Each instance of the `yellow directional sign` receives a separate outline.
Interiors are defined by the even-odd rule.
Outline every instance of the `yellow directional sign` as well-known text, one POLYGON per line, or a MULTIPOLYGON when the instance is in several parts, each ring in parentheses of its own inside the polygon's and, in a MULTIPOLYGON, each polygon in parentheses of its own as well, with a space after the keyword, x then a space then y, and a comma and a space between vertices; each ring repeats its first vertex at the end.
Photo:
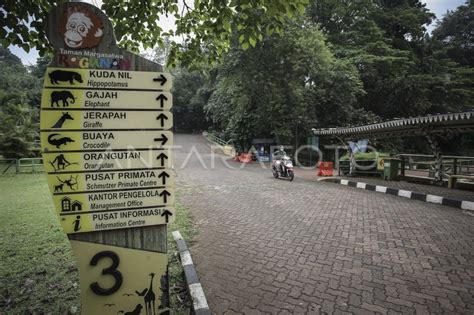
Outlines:
POLYGON ((167 169, 153 169, 131 170, 127 169, 122 171, 118 170, 93 172, 79 173, 56 174, 48 177, 48 182, 50 190, 53 194, 64 193, 69 193, 86 192, 107 190, 130 189, 143 189, 153 187, 174 187, 174 177, 172 171, 167 169))
POLYGON ((143 189, 123 188, 119 187, 119 190, 97 190, 92 192, 78 191, 66 193, 53 193, 53 201, 56 206, 57 211, 62 214, 73 212, 82 212, 107 210, 108 211, 131 208, 159 206, 170 206, 174 204, 175 194, 172 188, 161 186, 143 189))
POLYGON ((68 68, 48 68, 45 78, 41 106, 41 143, 50 190, 65 233, 78 233, 110 229, 166 224, 174 219, 174 178, 169 169, 172 165, 170 148, 173 144, 173 134, 169 130, 174 125, 171 111, 172 95, 166 91, 171 88, 171 77, 168 73, 68 68))
POLYGON ((95 110, 118 109, 145 110, 143 109, 158 110, 169 110, 172 106, 172 94, 164 91, 146 91, 94 89, 47 88, 43 90, 41 101, 41 109, 56 109, 60 110, 77 109, 95 110))
POLYGON ((157 314, 168 311, 167 307, 169 299, 167 289, 168 285, 167 254, 85 242, 77 241, 71 241, 72 248, 77 260, 77 264, 79 273, 82 305, 82 314, 157 314))
POLYGON ((43 153, 44 165, 46 172, 53 175, 71 173, 76 173, 113 171, 128 170, 126 169, 135 170, 169 168, 172 166, 172 156, 170 150, 152 150, 144 149, 142 150, 118 151, 90 152, 77 152, 43 153))
POLYGON ((170 129, 173 125, 173 118, 171 112, 167 111, 134 111, 118 110, 108 111, 86 110, 82 111, 60 110, 55 110, 50 112, 42 111, 48 114, 41 120, 40 125, 41 130, 106 130, 111 129, 113 130, 128 129, 139 121, 140 129, 170 129))
POLYGON ((90 232, 104 230, 131 228, 141 227, 155 225, 166 224, 174 222, 174 215, 175 211, 173 207, 167 206, 155 206, 157 207, 137 208, 126 208, 119 211, 107 212, 108 211, 77 213, 60 213, 60 222, 64 231, 69 234, 76 233, 90 232))
POLYGON ((44 84, 44 88, 56 88, 60 87, 73 88, 85 88, 115 90, 157 90, 170 91, 172 84, 172 76, 168 73, 131 71, 94 69, 62 68, 47 68, 44 84))
POLYGON ((172 132, 166 131, 143 131, 139 130, 117 131, 105 131, 88 131, 74 132, 50 131, 41 133, 41 146, 45 152, 77 151, 94 150, 111 150, 115 149, 122 150, 130 149, 158 148, 169 147, 173 145, 173 136, 172 132))

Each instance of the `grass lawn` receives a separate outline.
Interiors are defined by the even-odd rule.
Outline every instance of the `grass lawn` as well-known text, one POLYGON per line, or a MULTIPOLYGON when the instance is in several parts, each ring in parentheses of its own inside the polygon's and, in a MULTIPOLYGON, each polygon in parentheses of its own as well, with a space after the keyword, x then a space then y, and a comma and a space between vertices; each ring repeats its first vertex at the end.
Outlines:
POLYGON ((78 275, 73 258, 73 254, 66 236, 63 232, 53 210, 53 205, 44 174, 30 174, 26 175, 0 176, 0 263, 0 312, 7 314, 15 314, 28 312, 49 312, 56 314, 69 312, 78 314, 80 307, 80 296, 78 275))
MULTIPOLYGON (((53 210, 53 205, 44 174, 22 174, 24 175, 0 176, 0 314, 48 313, 53 314, 80 313, 80 296, 78 275, 75 265, 73 254, 66 236, 62 231, 57 218, 53 210)), ((182 287, 181 272, 175 257, 173 248, 174 241, 170 235, 169 239, 170 267, 170 280, 172 309, 184 311, 180 297, 176 297, 173 293, 180 293, 182 287)), ((189 239, 191 232, 191 223, 187 211, 178 205, 176 221, 168 230, 179 229, 185 238, 189 239)))

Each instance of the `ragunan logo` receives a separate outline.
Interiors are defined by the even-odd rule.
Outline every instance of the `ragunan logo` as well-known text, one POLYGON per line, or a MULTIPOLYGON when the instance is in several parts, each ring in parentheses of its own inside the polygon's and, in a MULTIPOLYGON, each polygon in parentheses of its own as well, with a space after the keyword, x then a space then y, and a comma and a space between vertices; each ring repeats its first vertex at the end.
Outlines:
POLYGON ((59 22, 59 30, 60 36, 64 38, 64 41, 67 47, 75 49, 91 48, 97 46, 102 39, 104 26, 102 20, 85 6, 77 5, 68 6, 61 18, 59 22))

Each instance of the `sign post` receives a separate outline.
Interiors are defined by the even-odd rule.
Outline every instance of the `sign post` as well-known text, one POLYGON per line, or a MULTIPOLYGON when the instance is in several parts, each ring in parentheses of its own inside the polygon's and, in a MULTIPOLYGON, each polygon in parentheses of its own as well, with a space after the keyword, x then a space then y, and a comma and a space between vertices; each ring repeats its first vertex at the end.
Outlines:
POLYGON ((41 104, 41 143, 48 183, 57 214, 63 229, 70 239, 79 270, 82 306, 82 314, 148 314, 169 313, 167 241, 167 223, 174 221, 174 180, 170 167, 172 163, 171 148, 174 136, 169 130, 173 125, 172 113, 171 76, 163 71, 161 66, 117 47, 111 23, 102 11, 87 3, 65 3, 53 9, 48 17, 48 37, 55 50, 55 56, 45 75, 41 104))

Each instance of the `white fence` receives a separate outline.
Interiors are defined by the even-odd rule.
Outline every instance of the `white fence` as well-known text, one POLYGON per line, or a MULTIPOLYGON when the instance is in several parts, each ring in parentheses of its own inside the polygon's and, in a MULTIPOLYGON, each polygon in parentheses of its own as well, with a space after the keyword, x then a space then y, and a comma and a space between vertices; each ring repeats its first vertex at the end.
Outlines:
POLYGON ((12 174, 29 173, 42 172, 44 171, 43 164, 43 158, 21 158, 19 159, 0 159, 0 174, 12 174))

